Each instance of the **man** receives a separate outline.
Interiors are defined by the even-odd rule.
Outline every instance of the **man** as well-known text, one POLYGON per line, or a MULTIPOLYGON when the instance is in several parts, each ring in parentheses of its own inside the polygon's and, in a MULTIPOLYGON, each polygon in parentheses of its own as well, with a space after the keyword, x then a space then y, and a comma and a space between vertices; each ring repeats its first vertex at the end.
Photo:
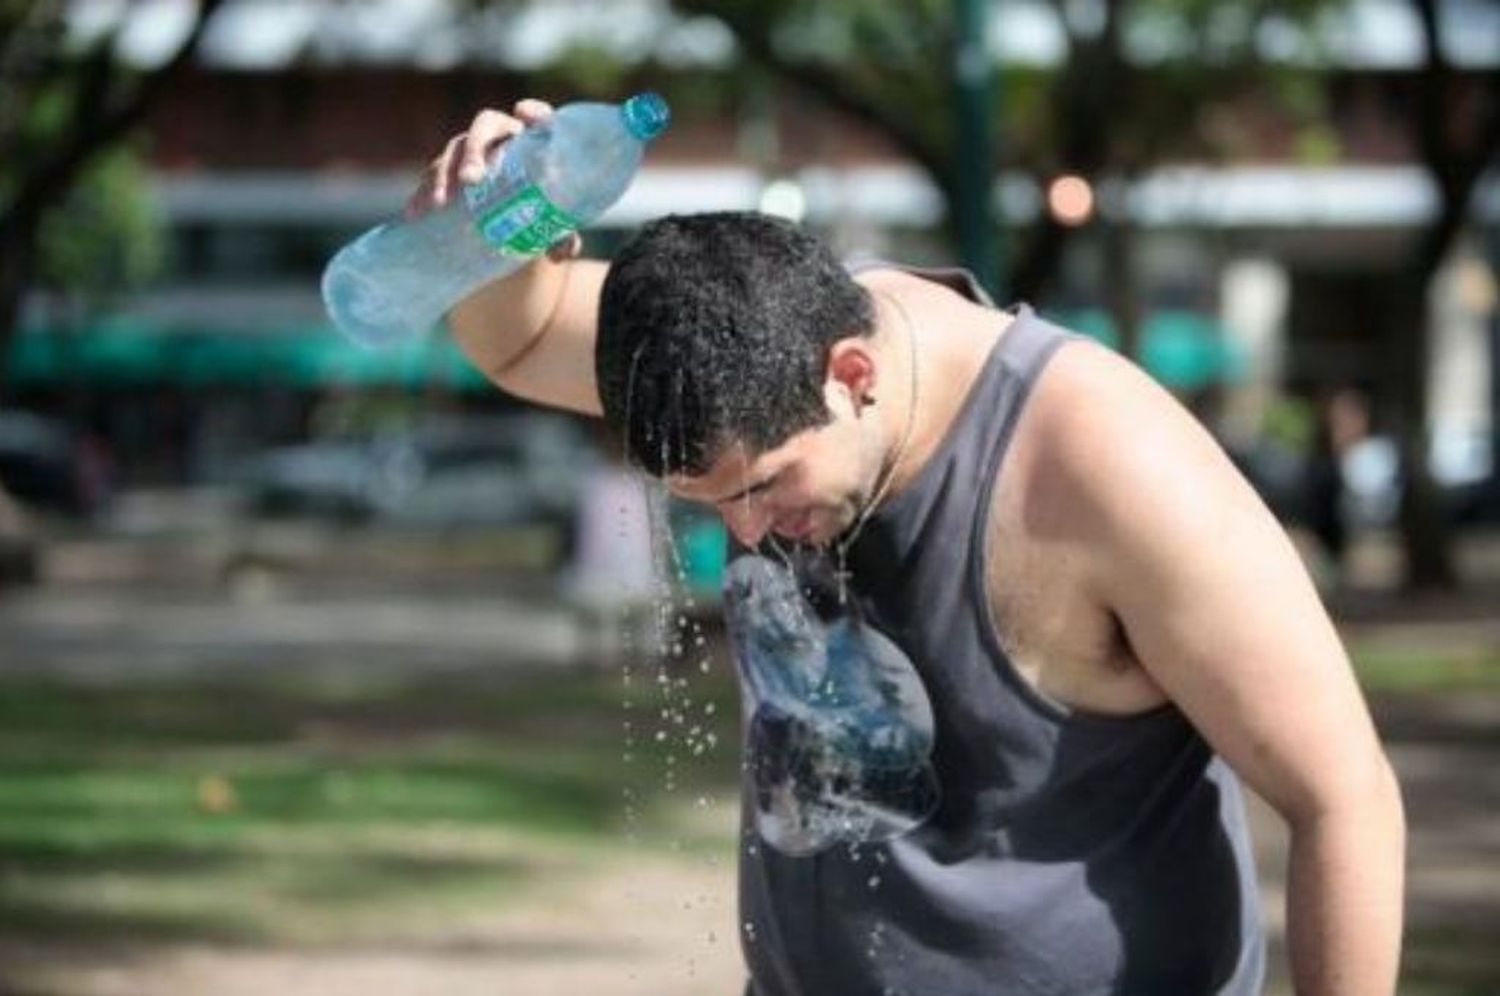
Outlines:
MULTIPOLYGON (((449 321, 466 354, 504 390, 543 404, 604 417, 623 438, 629 458, 686 498, 715 505, 735 538, 725 601, 747 697, 743 939, 754 994, 1251 994, 1261 989, 1264 951, 1238 777, 1284 815, 1292 832, 1286 916, 1293 978, 1303 996, 1393 993, 1399 953, 1404 834, 1400 795, 1335 632, 1286 536, 1209 436, 1163 391, 1128 362, 1021 309, 997 312, 962 272, 924 273, 879 263, 847 268, 795 227, 748 213, 666 218, 649 226, 609 264, 576 259, 577 239, 456 306, 449 321)), ((551 110, 524 100, 509 114, 486 110, 435 159, 408 209, 415 214, 447 202, 504 139, 551 110)))

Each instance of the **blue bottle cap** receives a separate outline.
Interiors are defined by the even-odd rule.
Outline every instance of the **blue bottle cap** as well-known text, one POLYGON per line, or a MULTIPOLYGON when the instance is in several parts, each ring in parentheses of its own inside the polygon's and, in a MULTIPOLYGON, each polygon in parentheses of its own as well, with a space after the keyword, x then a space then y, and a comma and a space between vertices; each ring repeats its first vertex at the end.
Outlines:
POLYGON ((670 121, 670 111, 666 102, 659 94, 652 92, 644 92, 628 99, 621 108, 627 129, 633 136, 643 143, 648 142, 656 137, 666 128, 670 121))

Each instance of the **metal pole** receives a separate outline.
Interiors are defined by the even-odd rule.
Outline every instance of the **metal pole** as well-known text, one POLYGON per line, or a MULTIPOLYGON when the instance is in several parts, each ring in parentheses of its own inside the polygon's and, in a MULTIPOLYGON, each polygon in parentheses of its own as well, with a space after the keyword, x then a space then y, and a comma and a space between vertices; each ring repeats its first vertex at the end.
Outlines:
POLYGON ((988 0, 954 0, 953 77, 955 82, 956 136, 954 162, 954 228, 959 238, 962 261, 999 300, 1001 259, 993 200, 995 185, 995 151, 990 125, 994 110, 992 104, 994 75, 987 50, 988 0))

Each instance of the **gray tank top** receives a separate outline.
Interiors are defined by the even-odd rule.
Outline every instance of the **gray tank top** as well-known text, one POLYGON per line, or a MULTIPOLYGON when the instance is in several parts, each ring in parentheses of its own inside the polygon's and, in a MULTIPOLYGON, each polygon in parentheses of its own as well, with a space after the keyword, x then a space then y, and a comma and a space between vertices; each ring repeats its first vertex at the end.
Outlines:
MULTIPOLYGON (((1126 718, 1070 711, 1038 694, 1017 672, 993 631, 984 592, 984 522, 994 481, 1029 391, 1068 333, 1021 307, 993 351, 941 447, 913 484, 873 514, 841 568, 818 551, 779 548, 733 549, 724 588, 744 700, 744 817, 740 866, 741 938, 754 996, 954 996, 1119 994, 1123 996, 1249 996, 1261 991, 1265 960, 1256 884, 1239 783, 1180 712, 1170 706, 1126 718)), ((963 271, 924 273, 989 303, 963 271)))

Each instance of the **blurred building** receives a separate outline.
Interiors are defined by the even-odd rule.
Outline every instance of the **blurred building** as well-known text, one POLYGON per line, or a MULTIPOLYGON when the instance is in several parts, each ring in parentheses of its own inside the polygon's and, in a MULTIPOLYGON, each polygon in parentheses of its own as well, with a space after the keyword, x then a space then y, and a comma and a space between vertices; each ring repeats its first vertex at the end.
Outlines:
MULTIPOLYGON (((230 449, 296 430, 329 390, 384 387, 501 404, 440 338, 381 359, 343 349, 327 328, 315 286, 322 264, 343 241, 400 208, 424 164, 480 108, 531 93, 561 102, 570 95, 545 91, 546 66, 581 44, 641 67, 620 81, 621 93, 645 84, 691 97, 693 76, 734 60, 733 38, 714 22, 676 20, 655 0, 518 5, 485 18, 460 20, 439 0, 389 0, 360 6, 246 0, 230 4, 210 28, 196 66, 180 78, 148 120, 154 193, 170 234, 170 271, 165 280, 72 341, 70 360, 58 353, 46 301, 35 302, 17 370, 20 391, 46 394, 65 369, 126 391, 136 382, 156 406, 191 405, 206 418, 193 431, 220 434, 208 448, 230 449)), ((1303 166, 1283 121, 1250 104, 1243 123, 1258 136, 1255 154, 1233 163, 1172 165, 1104 196, 1109 209, 1128 212, 1140 234, 1134 252, 1145 310, 1146 356, 1188 391, 1230 384, 1228 417, 1254 424, 1276 392, 1376 382, 1382 332, 1409 234, 1433 214, 1437 202, 1403 134, 1420 53, 1414 25, 1400 0, 1359 0, 1329 53, 1338 162, 1303 166), (1205 336, 1219 344, 1197 361, 1194 352, 1205 336)), ((841 249, 941 262, 941 196, 888 141, 790 89, 766 87, 731 103, 683 100, 677 123, 653 150, 642 177, 590 236, 592 250, 607 253, 634 225, 668 211, 758 207, 793 215, 831 234, 841 249)), ((1435 291, 1434 422, 1486 428, 1491 420, 1489 262, 1478 239, 1464 242, 1435 291)), ((1062 38, 1048 3, 1008 0, 999 6, 991 47, 1001 59, 1042 64, 1058 59, 1062 38)), ((1451 0, 1455 61, 1464 74, 1500 66, 1500 7, 1474 0, 1451 0)), ((1101 250, 1082 236, 1066 261, 1052 310, 1086 327, 1103 312, 1101 250)), ((143 64, 162 57, 183 18, 183 3, 151 3, 121 42, 143 64)), ((1035 179, 1008 175, 996 183, 996 203, 1009 225, 1023 225, 1045 206, 1035 179)), ((1480 231, 1500 226, 1500 186, 1492 177, 1477 199, 1480 231)), ((119 5, 74 0, 75 31, 86 35, 119 5)))

